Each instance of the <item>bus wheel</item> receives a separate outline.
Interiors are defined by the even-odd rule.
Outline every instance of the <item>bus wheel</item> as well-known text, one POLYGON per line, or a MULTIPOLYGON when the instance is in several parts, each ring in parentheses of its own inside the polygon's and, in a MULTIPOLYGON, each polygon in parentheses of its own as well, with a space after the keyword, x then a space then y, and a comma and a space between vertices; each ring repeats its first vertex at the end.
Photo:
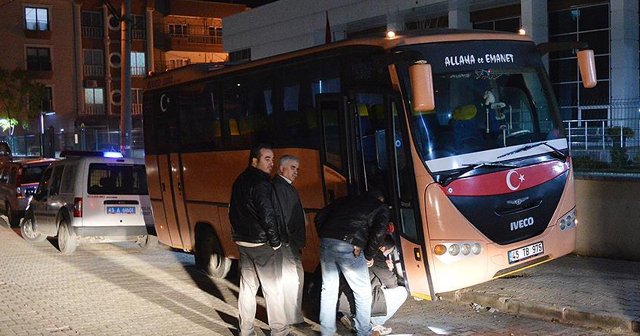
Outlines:
POLYGON ((30 215, 26 215, 20 224, 20 228, 21 234, 24 239, 29 242, 41 242, 45 240, 46 236, 38 232, 34 228, 34 220, 30 215))
POLYGON ((196 242, 194 252, 196 266, 210 276, 216 278, 224 278, 228 273, 232 263, 230 259, 224 256, 217 238, 214 231, 210 227, 206 226, 196 234, 196 242))
POLYGON ((69 224, 66 220, 62 220, 59 225, 57 239, 58 243, 58 247, 61 253, 68 255, 73 253, 76 249, 77 245, 77 238, 75 233, 69 228, 69 224))

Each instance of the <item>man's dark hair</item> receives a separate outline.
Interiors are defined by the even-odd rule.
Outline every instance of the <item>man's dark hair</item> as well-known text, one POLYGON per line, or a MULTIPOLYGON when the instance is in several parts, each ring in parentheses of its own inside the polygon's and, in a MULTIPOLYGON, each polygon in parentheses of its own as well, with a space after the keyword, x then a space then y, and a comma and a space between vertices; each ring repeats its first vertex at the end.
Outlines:
POLYGON ((272 150, 271 146, 264 144, 258 144, 251 148, 249 157, 248 162, 249 166, 251 165, 253 157, 254 158, 258 160, 260 157, 260 153, 262 149, 267 149, 272 150))
POLYGON ((381 246, 382 246, 387 249, 391 249, 391 248, 395 247, 395 242, 392 236, 388 234, 386 235, 385 235, 381 244, 381 246))

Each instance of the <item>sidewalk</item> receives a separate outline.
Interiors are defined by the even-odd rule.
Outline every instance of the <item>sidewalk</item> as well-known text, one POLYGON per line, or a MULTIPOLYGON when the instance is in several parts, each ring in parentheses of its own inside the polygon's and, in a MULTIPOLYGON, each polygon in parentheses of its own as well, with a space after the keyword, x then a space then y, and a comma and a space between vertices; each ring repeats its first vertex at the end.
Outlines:
POLYGON ((506 313, 562 322, 589 327, 596 327, 623 332, 640 332, 640 262, 634 262, 584 257, 570 255, 518 273, 509 277, 498 279, 468 288, 442 294, 441 298, 445 300, 471 304, 478 309, 484 308, 488 309, 492 308, 506 313))

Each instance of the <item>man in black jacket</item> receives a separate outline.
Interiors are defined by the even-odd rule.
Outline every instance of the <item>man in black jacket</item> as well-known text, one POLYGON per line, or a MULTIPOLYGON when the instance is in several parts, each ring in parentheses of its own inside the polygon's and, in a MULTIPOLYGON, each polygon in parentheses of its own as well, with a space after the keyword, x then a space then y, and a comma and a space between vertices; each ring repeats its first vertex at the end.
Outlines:
POLYGON ((355 328, 358 336, 379 335, 376 331, 372 332, 370 323, 372 294, 367 265, 373 262, 374 257, 386 232, 386 227, 390 215, 381 193, 377 192, 371 192, 362 196, 351 196, 339 199, 323 209, 317 214, 315 221, 320 239, 320 255, 322 274, 322 285, 320 311, 321 336, 329 336, 335 334, 336 307, 338 298, 339 280, 339 274, 341 273, 353 291, 355 304, 355 328))
POLYGON ((306 242, 305 214, 297 190, 292 184, 298 176, 299 159, 291 155, 283 155, 279 161, 278 174, 272 179, 279 210, 288 238, 282 249, 283 257, 283 287, 287 294, 284 298, 284 305, 288 323, 297 327, 308 327, 301 310, 304 279, 304 272, 301 260, 301 251, 306 242))
POLYGON ((265 145, 258 145, 251 150, 249 160, 249 166, 238 176, 233 185, 229 211, 229 217, 232 228, 232 236, 239 248, 240 289, 238 301, 240 336, 255 336, 254 324, 256 309, 256 297, 260 284, 266 302, 268 321, 272 335, 280 336, 288 334, 288 327, 284 310, 283 291, 281 281, 282 271, 281 234, 273 203, 273 190, 269 175, 273 166, 273 151, 265 145))

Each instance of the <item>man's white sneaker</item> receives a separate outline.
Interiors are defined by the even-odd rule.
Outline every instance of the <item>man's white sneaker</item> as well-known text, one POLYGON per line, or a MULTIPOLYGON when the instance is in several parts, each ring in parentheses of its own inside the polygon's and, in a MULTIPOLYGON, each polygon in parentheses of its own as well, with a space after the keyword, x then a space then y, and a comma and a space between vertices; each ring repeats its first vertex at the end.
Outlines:
POLYGON ((377 332, 380 336, 388 335, 392 332, 392 328, 381 326, 383 325, 379 325, 372 327, 372 330, 377 332))

